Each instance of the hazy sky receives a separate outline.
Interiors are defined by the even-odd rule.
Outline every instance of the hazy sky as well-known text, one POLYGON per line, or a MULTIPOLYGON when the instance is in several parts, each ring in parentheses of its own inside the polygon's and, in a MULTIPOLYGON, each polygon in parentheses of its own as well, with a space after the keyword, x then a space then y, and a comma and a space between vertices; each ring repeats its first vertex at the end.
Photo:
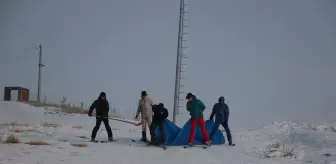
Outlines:
MULTIPOLYGON (((189 0, 188 5, 189 27, 187 69, 184 91, 196 94, 208 107, 208 112, 221 94, 225 96, 231 109, 230 123, 234 126, 256 126, 274 121, 290 120, 311 121, 336 121, 336 73, 336 1, 329 0, 189 0)), ((3 86, 21 86, 29 88, 33 94, 37 92, 37 72, 38 56, 36 45, 43 44, 43 61, 46 66, 42 73, 42 93, 47 95, 48 101, 59 102, 62 96, 67 96, 71 102, 78 104, 82 100, 89 105, 101 91, 105 91, 111 104, 121 109, 135 110, 142 89, 146 89, 155 102, 164 102, 172 114, 177 40, 179 0, 28 0, 0 0, 0 93, 3 93, 3 86)))

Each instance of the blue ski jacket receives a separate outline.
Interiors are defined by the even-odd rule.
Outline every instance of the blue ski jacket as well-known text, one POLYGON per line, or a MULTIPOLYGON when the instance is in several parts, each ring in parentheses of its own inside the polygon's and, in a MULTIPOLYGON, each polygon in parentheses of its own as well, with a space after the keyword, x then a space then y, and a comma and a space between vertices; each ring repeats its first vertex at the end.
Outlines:
POLYGON ((226 122, 226 123, 228 122, 229 114, 229 108, 227 104, 223 102, 220 102, 216 103, 213 107, 212 112, 210 116, 210 120, 212 120, 215 115, 215 122, 220 122, 218 123, 226 122))

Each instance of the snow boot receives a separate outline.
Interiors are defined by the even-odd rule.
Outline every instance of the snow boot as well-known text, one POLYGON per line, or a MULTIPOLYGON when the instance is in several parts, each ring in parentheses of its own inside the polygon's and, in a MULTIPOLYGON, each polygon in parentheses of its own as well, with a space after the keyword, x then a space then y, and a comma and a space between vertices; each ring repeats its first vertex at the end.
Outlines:
POLYGON ((90 142, 95 142, 95 138, 91 138, 90 142))
POLYGON ((112 137, 109 137, 108 140, 108 142, 110 142, 114 141, 112 137))
POLYGON ((150 142, 147 140, 146 131, 145 133, 143 130, 142 135, 141 141, 146 142, 150 142))
POLYGON ((158 146, 159 144, 159 143, 155 138, 151 140, 148 144, 149 145, 158 146))

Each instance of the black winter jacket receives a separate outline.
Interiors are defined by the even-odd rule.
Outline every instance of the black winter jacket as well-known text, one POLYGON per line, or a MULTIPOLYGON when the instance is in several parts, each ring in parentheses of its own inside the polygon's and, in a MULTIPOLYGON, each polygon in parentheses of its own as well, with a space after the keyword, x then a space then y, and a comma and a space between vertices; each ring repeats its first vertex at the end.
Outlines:
POLYGON ((167 109, 162 106, 154 104, 152 107, 153 113, 154 114, 153 117, 153 121, 162 121, 166 119, 167 119, 167 118, 169 114, 167 109))
POLYGON ((96 111, 96 115, 102 117, 108 117, 109 109, 109 102, 107 100, 103 100, 99 98, 98 99, 94 101, 92 105, 90 106, 89 110, 89 114, 92 114, 94 108, 96 111))

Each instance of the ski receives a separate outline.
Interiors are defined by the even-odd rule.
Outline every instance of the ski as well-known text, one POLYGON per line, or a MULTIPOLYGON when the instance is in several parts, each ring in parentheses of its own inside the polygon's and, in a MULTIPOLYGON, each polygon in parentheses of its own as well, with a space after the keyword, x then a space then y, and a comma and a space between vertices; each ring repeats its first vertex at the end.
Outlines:
MULTIPOLYGON (((140 141, 132 140, 132 142, 136 143, 137 146, 146 147, 154 147, 163 148, 161 149, 165 150, 167 149, 167 145, 153 145, 149 144, 149 142, 140 141)), ((129 146, 132 146, 132 144, 129 144, 129 146)))
POLYGON ((154 147, 163 148, 161 149, 166 150, 167 148, 167 146, 159 145, 152 145, 148 144, 144 147, 154 147))
POLYGON ((204 149, 206 149, 210 147, 212 145, 191 145, 193 146, 185 145, 187 146, 183 146, 183 148, 189 148, 196 147, 200 147, 204 149))
POLYGON ((99 140, 101 141, 96 140, 92 142, 97 143, 111 143, 117 141, 117 140, 108 141, 104 140, 99 140))

